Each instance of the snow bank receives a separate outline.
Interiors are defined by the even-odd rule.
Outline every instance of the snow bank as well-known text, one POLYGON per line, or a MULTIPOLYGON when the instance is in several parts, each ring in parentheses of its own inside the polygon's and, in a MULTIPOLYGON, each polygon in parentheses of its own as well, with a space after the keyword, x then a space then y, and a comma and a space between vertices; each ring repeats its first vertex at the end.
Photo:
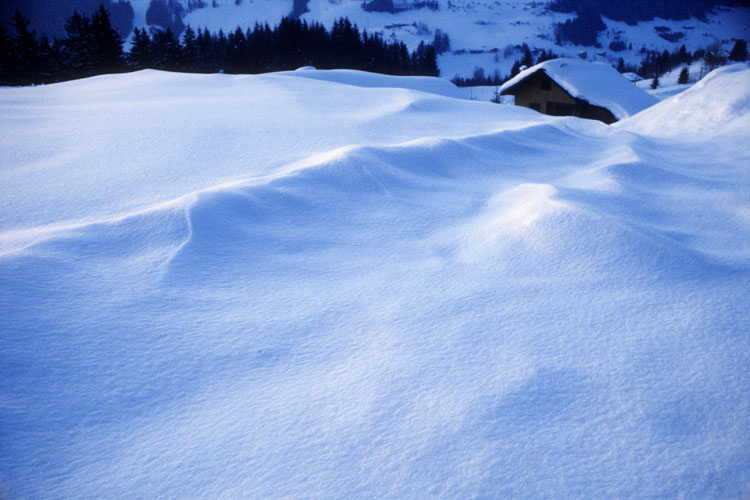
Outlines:
POLYGON ((732 136, 741 135, 750 129, 750 96, 747 91, 750 86, 750 64, 734 64, 713 71, 700 81, 676 96, 672 97, 618 125, 624 129, 655 136, 694 140, 698 137, 732 136))
POLYGON ((415 90, 450 97, 462 97, 461 90, 448 80, 436 77, 404 76, 396 76, 353 70, 317 70, 313 67, 306 67, 290 72, 280 72, 276 74, 282 75, 307 78, 361 87, 376 88, 399 88, 415 90))
MULTIPOLYGON (((479 498, 737 498, 746 491, 748 450, 750 249, 748 152, 729 145, 748 141, 747 128, 731 126, 726 137, 667 143, 659 138, 576 118, 555 118, 514 107, 447 98, 406 89, 361 87, 284 75, 241 77, 143 72, 34 88, 0 90, 0 204, 0 314, 4 326, 0 340, 0 491, 9 498, 250 498, 479 498)), ((747 98, 748 88, 736 85, 736 102, 747 98)))
POLYGON ((618 120, 624 119, 641 111, 658 102, 658 100, 637 87, 608 64, 602 63, 591 63, 577 59, 561 58, 543 62, 523 71, 501 86, 500 93, 506 93, 522 81, 538 71, 544 72, 573 97, 581 99, 595 105, 609 109, 618 120))

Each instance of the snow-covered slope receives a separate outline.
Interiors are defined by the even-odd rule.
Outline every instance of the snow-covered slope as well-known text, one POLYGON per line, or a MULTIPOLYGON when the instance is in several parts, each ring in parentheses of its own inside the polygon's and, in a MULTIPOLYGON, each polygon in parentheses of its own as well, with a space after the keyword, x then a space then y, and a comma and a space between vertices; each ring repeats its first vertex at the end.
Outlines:
MULTIPOLYGON (((33 88, 0 89, 0 318, 0 422, 0 492, 11 498, 740 498, 750 485, 749 448, 750 199, 748 139, 747 106, 732 105, 721 111, 724 134, 673 141, 689 118, 674 121, 653 107, 654 136, 636 116, 615 127, 573 118, 553 118, 524 109, 366 83, 368 75, 356 75, 357 85, 282 74, 257 76, 185 75, 146 71, 33 88)), ((701 102, 746 103, 748 70, 735 68, 710 77, 685 95, 695 115, 701 102)))
MULTIPOLYGON (((627 129, 654 136, 667 137, 674 139, 687 138, 693 141, 696 136, 705 138, 737 136, 750 129, 750 93, 743 91, 750 88, 750 64, 734 64, 717 70, 711 73, 702 80, 675 97, 645 111, 621 126, 627 129)), ((746 148, 746 144, 740 146, 746 148)))

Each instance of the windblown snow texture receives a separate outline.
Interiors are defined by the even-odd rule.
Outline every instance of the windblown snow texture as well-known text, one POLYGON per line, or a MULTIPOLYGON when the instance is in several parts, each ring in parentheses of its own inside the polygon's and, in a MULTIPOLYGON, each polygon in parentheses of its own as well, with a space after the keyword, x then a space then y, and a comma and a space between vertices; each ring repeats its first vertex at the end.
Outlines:
POLYGON ((740 498, 750 491, 749 355, 750 251, 750 159, 747 123, 750 70, 745 66, 720 71, 681 95, 613 127, 581 119, 548 117, 526 109, 456 99, 411 89, 366 85, 367 75, 357 75, 358 85, 294 76, 183 75, 146 71, 34 88, 0 89, 0 318, 0 422, 0 485, 7 498, 740 498), (694 130, 719 101, 723 133, 682 135, 682 125, 694 130), (669 105, 686 115, 673 121, 669 105))

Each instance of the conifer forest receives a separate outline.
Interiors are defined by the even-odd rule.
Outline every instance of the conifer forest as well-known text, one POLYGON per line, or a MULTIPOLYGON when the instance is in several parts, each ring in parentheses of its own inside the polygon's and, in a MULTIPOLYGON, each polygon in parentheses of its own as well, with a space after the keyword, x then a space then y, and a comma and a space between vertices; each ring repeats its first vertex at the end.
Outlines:
POLYGON ((51 40, 29 29, 29 21, 17 10, 7 31, 0 25, 0 84, 15 85, 50 83, 103 74, 146 69, 201 73, 252 74, 293 69, 304 66, 314 66, 321 69, 340 68, 355 69, 395 75, 414 75, 437 76, 439 72, 433 45, 422 43, 411 53, 402 41, 385 41, 380 35, 367 33, 345 18, 338 19, 329 30, 318 22, 311 23, 290 17, 283 17, 278 25, 259 24, 244 30, 240 27, 229 33, 187 27, 179 38, 170 29, 150 32, 136 28, 133 33, 129 50, 124 50, 124 42, 112 25, 108 9, 101 6, 89 17, 76 12, 65 23, 66 37, 51 40))

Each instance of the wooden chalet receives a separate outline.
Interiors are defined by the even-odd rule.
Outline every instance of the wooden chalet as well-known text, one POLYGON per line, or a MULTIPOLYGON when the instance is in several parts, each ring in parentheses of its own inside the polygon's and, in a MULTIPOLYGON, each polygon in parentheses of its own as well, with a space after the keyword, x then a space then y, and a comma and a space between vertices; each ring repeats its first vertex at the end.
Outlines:
POLYGON ((574 116, 582 118, 598 120, 608 124, 636 113, 657 102, 656 99, 635 86, 608 65, 569 59, 556 59, 539 64, 520 73, 501 87, 500 95, 515 95, 515 105, 528 107, 544 114, 556 116, 574 116))

